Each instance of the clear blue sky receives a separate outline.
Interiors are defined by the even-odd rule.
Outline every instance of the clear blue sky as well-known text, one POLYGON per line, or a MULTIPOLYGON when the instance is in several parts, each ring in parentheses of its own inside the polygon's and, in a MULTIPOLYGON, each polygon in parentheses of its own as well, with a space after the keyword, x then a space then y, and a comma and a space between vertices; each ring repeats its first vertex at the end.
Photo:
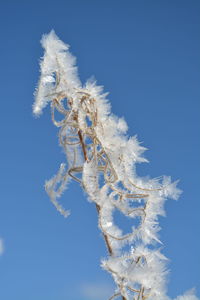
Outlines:
POLYGON ((57 131, 51 123, 48 108, 40 119, 35 119, 32 115, 33 94, 39 75, 39 59, 43 53, 39 42, 42 34, 48 32, 53 28, 60 38, 71 45, 71 51, 77 57, 80 77, 84 81, 93 74, 109 93, 113 112, 119 116, 124 116, 129 126, 129 135, 138 135, 138 139, 149 149, 145 154, 151 163, 138 166, 138 174, 155 177, 165 174, 180 180, 179 187, 184 191, 178 202, 170 200, 166 203, 167 218, 160 218, 162 229, 160 234, 164 245, 163 253, 170 259, 170 267, 169 296, 174 297, 195 286, 200 297, 200 201, 199 197, 200 159, 199 122, 200 96, 200 2, 196 0, 162 0, 142 1, 93 0, 21 1, 0 0, 0 25, 1 109, 0 127, 1 145, 0 234, 4 240, 5 252, 0 258, 0 300, 102 300, 113 283, 109 275, 99 267, 100 259, 106 255, 105 245, 97 227, 97 220, 94 206, 87 202, 86 197, 75 183, 70 186, 63 199, 65 207, 71 209, 72 215, 66 219, 59 215, 50 202, 44 190, 44 181, 56 173, 59 165, 65 158, 57 142, 57 131), (99 289, 99 298, 92 297, 92 291, 95 287, 99 289))

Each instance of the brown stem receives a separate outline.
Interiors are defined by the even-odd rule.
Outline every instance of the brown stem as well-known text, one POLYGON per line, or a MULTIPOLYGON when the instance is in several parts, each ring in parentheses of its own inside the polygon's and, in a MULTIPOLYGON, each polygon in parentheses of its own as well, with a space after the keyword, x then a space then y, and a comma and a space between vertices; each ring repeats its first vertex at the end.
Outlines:
MULTIPOLYGON (((78 134, 80 141, 80 142, 82 149, 85 161, 87 161, 87 154, 85 145, 83 139, 81 131, 82 130, 78 130, 78 134)), ((113 255, 113 251, 109 241, 108 237, 104 232, 103 235, 110 257, 111 256, 113 255)), ((99 217, 100 209, 101 209, 99 205, 97 204, 96 203, 96 207, 98 215, 99 217)), ((127 300, 126 297, 122 296, 122 300, 127 300)))
MULTIPOLYGON (((82 148, 85 161, 87 161, 87 156, 86 149, 83 139, 82 134, 80 130, 78 130, 78 134, 80 141, 81 146, 82 148)), ((113 255, 113 251, 108 239, 108 236, 107 235, 103 233, 103 235, 108 251, 111 256, 113 255)), ((97 204, 96 203, 96 207, 98 215, 99 217, 100 208, 101 207, 97 204)))
POLYGON ((78 130, 78 134, 82 148, 85 161, 87 161, 87 155, 85 145, 83 141, 83 139, 82 134, 80 130, 78 130))
MULTIPOLYGON (((113 254, 113 251, 111 246, 109 242, 108 236, 107 235, 103 233, 103 235, 108 251, 110 256, 114 255, 113 254)), ((99 217, 100 209, 101 209, 99 205, 97 204, 96 203, 96 207, 98 215, 99 217)), ((122 296, 122 300, 127 300, 126 297, 122 296)))
MULTIPOLYGON (((103 233, 103 235, 108 251, 110 256, 111 255, 112 256, 113 255, 113 251, 108 239, 108 236, 107 235, 103 233)), ((97 204, 96 203, 96 207, 98 215, 99 217, 100 208, 101 207, 97 204)))

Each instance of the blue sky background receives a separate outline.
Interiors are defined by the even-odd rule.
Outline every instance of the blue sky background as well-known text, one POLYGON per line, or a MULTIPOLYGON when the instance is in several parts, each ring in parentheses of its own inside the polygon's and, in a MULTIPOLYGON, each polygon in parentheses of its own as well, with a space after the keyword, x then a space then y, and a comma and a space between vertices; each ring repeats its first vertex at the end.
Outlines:
POLYGON ((21 1, 0 0, 0 25, 1 109, 0 126, 1 148, 0 235, 4 239, 5 252, 0 258, 0 299, 5 300, 15 299, 26 300, 104 300, 112 287, 112 280, 109 275, 99 267, 100 259, 106 255, 105 245, 97 227, 97 219, 94 205, 88 202, 77 183, 72 183, 63 198, 65 207, 71 209, 72 215, 67 219, 58 214, 50 202, 44 190, 44 181, 56 173, 59 165, 65 158, 57 141, 57 129, 52 125, 48 107, 41 118, 35 119, 32 114, 33 93, 39 76, 39 59, 43 53, 39 42, 43 33, 47 33, 53 28, 62 40, 70 44, 72 53, 77 56, 80 76, 83 81, 94 74, 99 84, 106 86, 104 91, 109 91, 112 110, 117 116, 124 116, 129 126, 129 135, 138 135, 138 139, 149 149, 145 154, 151 163, 138 166, 138 174, 156 177, 164 174, 171 175, 174 180, 180 179, 179 187, 184 191, 178 202, 170 200, 166 203, 167 218, 159 218, 162 227, 161 238, 164 244, 163 252, 170 259, 169 296, 174 297, 195 286, 200 297, 200 217, 199 181, 200 165, 199 116, 200 84, 200 2, 196 0, 159 0, 143 1, 93 0, 21 1))

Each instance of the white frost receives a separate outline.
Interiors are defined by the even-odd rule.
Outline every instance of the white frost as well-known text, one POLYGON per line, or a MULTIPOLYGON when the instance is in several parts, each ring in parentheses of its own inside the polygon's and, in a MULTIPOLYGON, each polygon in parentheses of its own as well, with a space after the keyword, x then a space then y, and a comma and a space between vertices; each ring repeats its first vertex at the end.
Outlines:
MULTIPOLYGON (((165 215, 164 204, 167 198, 178 199, 180 191, 176 186, 178 182, 171 182, 171 178, 166 176, 154 179, 138 176, 136 170, 136 163, 148 162, 143 155, 146 149, 138 141, 137 137, 127 137, 128 126, 123 118, 119 118, 111 113, 111 107, 107 99, 108 94, 103 92, 103 87, 96 84, 95 80, 89 79, 83 87, 78 77, 75 57, 69 51, 69 45, 65 44, 51 31, 49 35, 44 35, 41 42, 45 52, 40 64, 41 70, 41 75, 35 95, 35 102, 33 106, 33 112, 37 115, 41 114, 44 107, 50 102, 52 111, 52 119, 55 125, 60 128, 59 135, 59 141, 65 152, 69 168, 65 169, 65 164, 61 164, 59 172, 50 180, 46 182, 46 190, 51 200, 58 210, 66 217, 69 213, 58 203, 58 199, 66 188, 70 176, 80 183, 88 195, 90 201, 95 202, 99 218, 99 227, 102 232, 108 248, 109 254, 107 259, 102 260, 102 267, 112 274, 117 286, 116 295, 120 292, 127 300, 132 299, 134 292, 137 299, 162 300, 169 300, 166 294, 166 278, 168 273, 166 269, 166 259, 161 253, 159 249, 160 240, 158 234, 160 230, 157 217, 165 215), (125 216, 134 220, 139 220, 138 225, 132 226, 127 234, 115 223, 114 212, 117 208, 125 216), (56 109, 63 117, 62 121, 56 121, 54 113, 56 109)), ((182 296, 178 296, 175 300, 198 300, 192 290, 182 296)))

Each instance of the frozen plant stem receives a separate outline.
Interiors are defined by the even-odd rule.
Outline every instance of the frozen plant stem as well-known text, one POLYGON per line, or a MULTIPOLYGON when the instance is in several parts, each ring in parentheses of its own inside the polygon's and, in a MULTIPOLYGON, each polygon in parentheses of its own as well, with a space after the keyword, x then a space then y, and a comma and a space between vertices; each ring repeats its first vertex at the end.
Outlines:
POLYGON ((59 128, 59 142, 66 154, 67 166, 61 164, 58 174, 46 182, 46 190, 52 202, 61 214, 68 216, 69 212, 64 209, 58 201, 64 190, 70 178, 78 182, 88 195, 89 200, 95 203, 98 217, 98 224, 104 238, 108 251, 108 257, 102 261, 102 267, 111 274, 116 284, 116 291, 109 299, 115 299, 120 297, 124 300, 166 300, 165 281, 166 274, 165 263, 166 258, 162 255, 158 246, 160 242, 158 238, 158 216, 164 214, 163 204, 167 197, 178 198, 180 192, 176 187, 176 183, 172 183, 169 177, 164 177, 157 179, 142 178, 137 176, 135 164, 148 161, 142 156, 145 148, 141 147, 135 136, 130 138, 126 135, 127 129, 126 121, 111 114, 109 104, 106 98, 107 94, 102 94, 102 87, 97 86, 95 82, 90 80, 83 86, 78 77, 75 65, 75 58, 68 52, 69 46, 60 41, 53 31, 43 37, 42 44, 45 50, 44 56, 41 62, 41 75, 36 93, 36 97, 33 110, 36 115, 40 114, 45 106, 50 102, 53 123, 59 128), (139 219, 139 225, 131 228, 126 235, 115 223, 113 216, 115 210, 119 211, 128 218, 139 219), (63 117, 60 121, 56 120, 55 113, 63 117))

